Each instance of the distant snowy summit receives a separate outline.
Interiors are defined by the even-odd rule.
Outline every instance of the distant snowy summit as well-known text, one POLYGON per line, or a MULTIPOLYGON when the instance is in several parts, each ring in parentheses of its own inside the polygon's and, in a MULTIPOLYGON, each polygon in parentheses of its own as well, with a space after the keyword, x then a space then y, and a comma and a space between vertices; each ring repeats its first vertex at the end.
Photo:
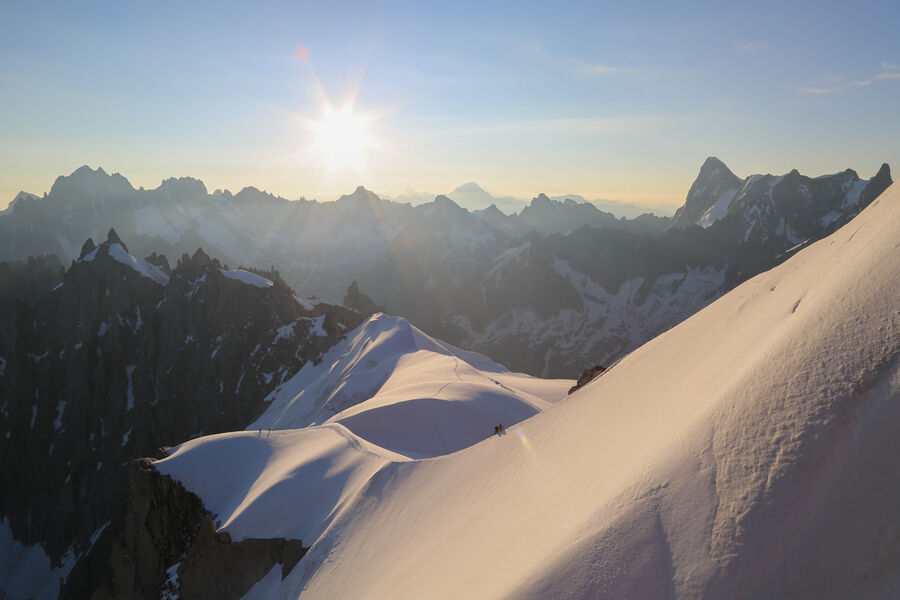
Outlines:
POLYGON ((872 179, 863 181, 852 168, 838 173, 811 178, 801 175, 796 169, 783 176, 755 175, 742 179, 733 174, 723 162, 715 157, 708 157, 702 166, 697 178, 688 193, 684 206, 678 209, 673 220, 673 226, 683 227, 695 224, 705 228, 728 216, 739 218, 748 223, 755 217, 762 216, 780 221, 782 233, 787 226, 802 229, 815 224, 826 228, 840 218, 847 219, 843 212, 849 208, 866 206, 892 183, 889 165, 884 163, 872 179), (820 213, 815 223, 801 222, 813 212, 820 213), (824 210, 821 203, 824 198, 831 205, 824 210))

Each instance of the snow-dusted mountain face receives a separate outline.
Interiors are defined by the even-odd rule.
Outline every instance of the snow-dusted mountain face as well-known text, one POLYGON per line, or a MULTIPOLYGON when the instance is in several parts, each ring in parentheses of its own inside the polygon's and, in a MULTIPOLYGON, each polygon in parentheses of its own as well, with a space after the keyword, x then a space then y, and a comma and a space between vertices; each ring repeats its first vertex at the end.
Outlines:
POLYGON ((470 211, 483 210, 493 206, 506 215, 513 215, 525 208, 526 203, 515 197, 495 197, 474 182, 468 182, 458 187, 446 195, 460 206, 470 211))
POLYGON ((135 256, 113 230, 99 247, 88 239, 69 269, 64 271, 55 257, 32 259, 28 264, 0 263, 0 453, 4 458, 0 473, 0 595, 12 598, 85 598, 108 576, 112 544, 123 532, 128 493, 128 459, 154 454, 156 448, 204 434, 241 428, 264 413, 266 395, 308 362, 317 360, 364 317, 344 307, 298 299, 283 282, 244 270, 227 269, 200 250, 179 260, 174 269, 155 253, 144 260, 135 256))
POLYGON ((796 169, 783 176, 753 175, 742 180, 735 175, 718 158, 709 157, 703 165, 697 179, 689 191, 684 205, 676 213, 672 223, 676 228, 697 225, 706 228, 727 217, 735 221, 734 226, 744 232, 744 242, 753 240, 762 243, 774 238, 799 243, 834 231, 865 207, 892 182, 888 165, 884 163, 872 180, 862 180, 851 168, 836 174, 812 178, 801 175, 796 169))
MULTIPOLYGON (((644 345, 566 398, 563 383, 508 374, 486 359, 457 351, 399 320, 378 315, 347 336, 319 366, 305 366, 270 396, 265 417, 247 431, 193 439, 173 449, 153 467, 191 490, 218 519, 217 533, 240 545, 251 538, 301 538, 310 550, 298 561, 277 561, 254 582, 244 579, 239 594, 247 598, 548 598, 849 598, 889 598, 900 594, 898 547, 900 488, 900 269, 900 189, 893 187, 837 232, 793 254, 786 262, 745 282, 687 320, 644 345), (505 436, 480 430, 498 418, 510 419, 505 436), (481 421, 467 417, 497 411, 481 421)), ((191 562, 169 566, 173 588, 181 578, 196 582, 191 562)))
POLYGON ((340 301, 352 280, 390 314, 402 315, 433 336, 485 354, 517 371, 546 376, 575 377, 585 366, 610 362, 685 318, 742 281, 785 260, 791 249, 837 230, 892 182, 886 165, 869 181, 860 180, 852 171, 811 179, 792 172, 782 177, 754 176, 741 181, 716 159, 707 160, 671 228, 670 219, 646 215, 630 220, 618 219, 590 204, 538 196, 518 214, 507 215, 494 206, 470 213, 445 195, 415 207, 383 200, 363 187, 333 203, 291 202, 248 188, 235 195, 225 192, 208 193, 197 179, 166 180, 157 190, 134 190, 123 177, 83 168, 58 180, 45 199, 24 194, 0 219, 0 257, 16 258, 54 252, 65 261, 75 257, 81 239, 115 225, 138 255, 159 252, 173 258, 200 246, 226 263, 275 267, 299 294, 340 301))
MULTIPOLYGON (((862 180, 852 171, 811 179, 794 171, 781 177, 753 176, 741 181, 716 158, 706 160, 671 228, 655 235, 596 227, 581 228, 566 234, 531 235, 515 239, 493 262, 479 283, 482 301, 481 312, 461 310, 447 320, 461 329, 444 337, 494 357, 514 369, 536 374, 575 376, 584 366, 612 361, 684 319, 746 279, 778 264, 799 248, 826 235, 848 222, 892 183, 887 164, 870 180, 862 180)), ((546 198, 522 212, 524 218, 529 209, 553 206, 546 198)), ((552 223, 552 216, 544 215, 538 221, 552 223)))

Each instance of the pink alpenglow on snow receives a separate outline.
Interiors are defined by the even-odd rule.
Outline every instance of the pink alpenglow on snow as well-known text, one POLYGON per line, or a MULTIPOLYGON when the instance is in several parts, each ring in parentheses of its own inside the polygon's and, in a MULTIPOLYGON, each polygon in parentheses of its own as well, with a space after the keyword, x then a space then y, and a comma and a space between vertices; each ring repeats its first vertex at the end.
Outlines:
POLYGON ((267 575, 252 592, 294 598, 643 598, 900 597, 900 243, 900 189, 896 184, 843 228, 748 282, 634 352, 566 399, 571 381, 546 382, 474 365, 451 349, 400 322, 370 322, 352 334, 324 369, 296 375, 291 389, 274 396, 263 425, 306 427, 289 431, 250 431, 189 441, 156 466, 184 482, 239 536, 299 535, 312 548, 283 581, 267 575), (465 437, 469 419, 481 419, 478 440, 465 437), (491 436, 491 425, 506 423, 512 435, 491 436), (366 354, 395 342, 402 351, 366 354), (341 395, 342 384, 356 389, 341 395), (319 410, 335 401, 334 411, 319 410))

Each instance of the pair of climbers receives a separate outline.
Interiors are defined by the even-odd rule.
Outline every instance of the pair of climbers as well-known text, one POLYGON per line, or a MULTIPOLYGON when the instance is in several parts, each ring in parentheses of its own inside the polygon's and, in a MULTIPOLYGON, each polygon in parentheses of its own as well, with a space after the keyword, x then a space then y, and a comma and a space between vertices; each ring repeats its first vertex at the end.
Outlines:
POLYGON ((505 427, 501 424, 494 426, 494 431, 495 435, 501 435, 505 432, 504 428, 505 427))

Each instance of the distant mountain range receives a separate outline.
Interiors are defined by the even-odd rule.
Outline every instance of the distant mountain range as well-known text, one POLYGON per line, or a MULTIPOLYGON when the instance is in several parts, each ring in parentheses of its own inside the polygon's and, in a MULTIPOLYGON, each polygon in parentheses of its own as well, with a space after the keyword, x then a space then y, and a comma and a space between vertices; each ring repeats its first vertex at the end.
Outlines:
POLYGON ((417 206, 386 201, 362 187, 335 202, 287 201, 248 187, 237 194, 208 192, 202 182, 188 178, 167 180, 156 190, 135 190, 124 177, 85 167, 58 179, 44 199, 23 193, 0 218, 0 261, 53 252, 66 262, 77 258, 80 242, 115 226, 137 257, 157 253, 174 258, 201 248, 225 264, 277 268, 288 285, 300 294, 340 302, 352 280, 390 313, 406 317, 428 333, 485 354, 514 370, 545 376, 576 376, 586 364, 611 361, 695 312, 742 281, 782 261, 792 251, 837 229, 861 210, 892 182, 887 164, 870 180, 862 180, 852 170, 813 179, 800 175, 736 177, 716 158, 706 160, 682 207, 673 219, 645 215, 634 219, 618 219, 590 204, 538 196, 518 214, 508 216, 495 207, 469 212, 444 195, 417 206))
MULTIPOLYGON (((520 198, 494 196, 474 182, 467 182, 445 195, 461 207, 471 212, 489 209, 492 205, 507 216, 519 213, 528 206, 528 201, 520 198)), ((643 205, 609 200, 588 200, 576 193, 549 197, 554 201, 563 202, 569 199, 580 204, 591 204, 600 210, 612 214, 614 217, 632 219, 648 213, 663 217, 671 216, 673 211, 664 207, 643 205)), ((434 194, 412 192, 389 198, 397 203, 409 203, 414 206, 431 202, 437 196, 434 194)))

